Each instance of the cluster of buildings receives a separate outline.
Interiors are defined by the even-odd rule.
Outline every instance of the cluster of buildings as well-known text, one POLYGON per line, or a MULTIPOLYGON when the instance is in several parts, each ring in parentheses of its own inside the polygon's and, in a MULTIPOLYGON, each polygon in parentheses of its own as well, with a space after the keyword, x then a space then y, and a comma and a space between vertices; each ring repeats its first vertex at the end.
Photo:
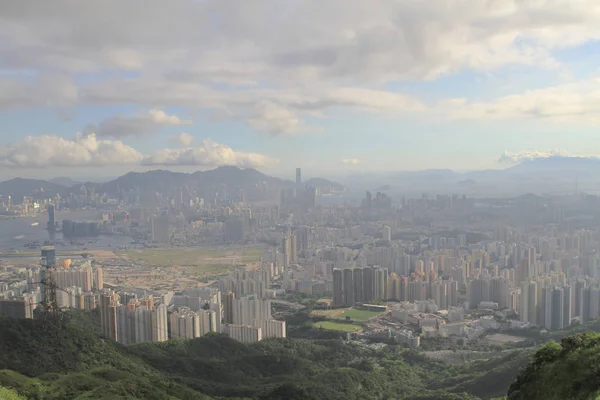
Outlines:
POLYGON ((250 342, 271 338, 286 338, 286 321, 276 321, 271 314, 272 302, 267 297, 267 289, 273 277, 279 274, 272 264, 268 263, 259 271, 240 269, 219 281, 220 288, 199 288, 167 293, 140 293, 136 289, 128 290, 104 283, 103 268, 93 267, 88 259, 57 259, 54 246, 43 246, 41 252, 41 266, 21 267, 3 266, 0 270, 0 316, 20 318, 33 318, 35 309, 41 306, 46 296, 50 274, 56 288, 56 305, 61 309, 75 308, 88 310, 99 309, 102 332, 107 337, 124 344, 165 341, 169 339, 191 339, 202 336, 210 332, 224 333, 239 341, 250 342))
MULTIPOLYGON (((170 295, 161 293, 128 295, 120 289, 103 290, 102 270, 81 259, 55 266, 54 276, 61 290, 58 296, 61 307, 91 308, 104 307, 106 335, 124 343, 172 338, 193 338, 212 332, 223 332, 241 341, 255 341, 270 337, 285 337, 285 324, 272 318, 270 302, 282 293, 301 292, 311 296, 331 298, 333 307, 350 307, 382 301, 390 302, 394 319, 402 324, 395 334, 397 339, 413 346, 419 336, 408 325, 422 332, 423 337, 452 336, 477 337, 482 330, 494 328, 495 322, 479 313, 491 310, 505 313, 513 328, 533 326, 557 331, 575 323, 584 323, 600 317, 600 236, 597 229, 590 229, 589 215, 600 214, 600 198, 590 195, 550 198, 528 196, 512 199, 477 199, 443 194, 395 201, 381 189, 345 204, 317 204, 319 190, 302 180, 302 170, 296 170, 296 184, 277 185, 262 181, 242 189, 216 183, 209 188, 181 187, 162 193, 153 191, 151 196, 143 196, 140 187, 123 189, 119 199, 129 212, 116 212, 102 221, 119 225, 141 245, 260 244, 265 249, 260 267, 240 269, 220 278, 212 288, 187 290, 170 295), (464 313, 476 316, 466 322, 464 313)), ((0 280, 0 313, 30 316, 33 311, 23 305, 40 303, 43 293, 42 270, 34 268, 4 270, 12 278, 0 280)), ((54 209, 66 204, 93 203, 100 196, 83 188, 81 194, 31 204, 53 216, 54 209)), ((88 224, 63 221, 62 228, 77 238, 95 230, 88 224)), ((9 196, 0 199, 3 209, 30 209, 28 198, 16 207, 9 196)), ((54 255, 42 250, 45 264, 56 263, 54 255)))
POLYGON ((363 303, 368 303, 374 300, 395 301, 416 301, 430 299, 434 299, 440 308, 445 309, 449 306, 457 305, 458 299, 458 282, 451 279, 446 280, 430 275, 426 281, 414 276, 408 277, 394 273, 389 274, 387 268, 382 268, 378 266, 372 267, 358 267, 333 270, 333 305, 340 307, 344 306, 348 307, 363 303))
POLYGON ((56 304, 61 309, 73 308, 91 310, 97 307, 97 293, 104 288, 103 271, 101 267, 92 267, 90 260, 80 259, 65 259, 57 262, 55 251, 53 246, 44 246, 41 250, 42 260, 41 265, 26 267, 14 267, 4 266, 0 271, 0 315, 18 318, 32 318, 35 309, 39 308, 45 295, 45 279, 48 272, 52 273, 56 288, 56 304))
POLYGON ((236 340, 244 342, 254 342, 269 338, 286 338, 286 322, 274 320, 271 314, 271 301, 252 295, 236 298, 234 292, 227 292, 222 296, 218 289, 208 288, 189 290, 176 294, 170 293, 157 298, 147 294, 138 299, 137 294, 107 290, 100 295, 100 308, 101 324, 104 335, 120 343, 129 344, 144 342, 158 342, 170 339, 193 339, 212 332, 226 334, 236 340))

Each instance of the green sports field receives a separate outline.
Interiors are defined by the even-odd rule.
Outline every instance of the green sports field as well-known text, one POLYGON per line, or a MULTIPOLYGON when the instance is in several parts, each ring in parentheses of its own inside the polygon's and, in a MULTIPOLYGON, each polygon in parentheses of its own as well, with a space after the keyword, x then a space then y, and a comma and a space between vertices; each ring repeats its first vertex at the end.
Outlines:
POLYGON ((339 315, 339 319, 344 319, 347 317, 354 321, 360 321, 362 322, 367 321, 383 313, 378 311, 372 311, 355 309, 351 309, 339 315))
POLYGON ((318 322, 314 324, 314 328, 322 328, 328 330, 340 331, 345 332, 352 332, 360 330, 360 326, 352 324, 335 322, 331 321, 321 321, 323 322, 318 322))

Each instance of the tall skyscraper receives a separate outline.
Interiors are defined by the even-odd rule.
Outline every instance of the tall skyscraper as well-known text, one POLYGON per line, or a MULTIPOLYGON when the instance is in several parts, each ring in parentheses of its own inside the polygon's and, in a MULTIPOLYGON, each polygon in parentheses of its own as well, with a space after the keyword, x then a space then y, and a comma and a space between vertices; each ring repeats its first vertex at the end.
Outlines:
POLYGON ((100 293, 99 305, 101 325, 103 335, 116 341, 117 339, 117 317, 116 310, 119 304, 119 296, 113 292, 100 293))
POLYGON ((103 288, 103 271, 101 267, 97 267, 95 271, 94 272, 94 288, 98 290, 102 290, 103 288))
POLYGON ((296 168, 296 184, 298 188, 299 188, 302 182, 301 169, 302 168, 296 168))
POLYGON ((160 342, 168 340, 168 327, 167 308, 165 304, 161 304, 151 311, 151 338, 153 342, 160 342))
POLYGON ((374 268, 373 293, 374 299, 383 300, 387 298, 387 286, 388 272, 387 268, 379 268, 374 268))
POLYGON ((47 209, 48 213, 48 220, 47 227, 49 232, 53 233, 55 229, 55 209, 54 205, 50 204, 47 209))
POLYGON ((169 220, 169 216, 153 216, 151 219, 151 240, 155 242, 166 243, 170 243, 169 220))
POLYGON ((360 303, 364 302, 363 283, 363 268, 354 268, 353 271, 354 296, 355 303, 360 303))
POLYGON ((343 270, 343 302, 345 306, 353 306, 355 302, 354 297, 353 269, 348 268, 343 270))
POLYGON ((298 262, 297 257, 297 238, 295 234, 290 235, 290 255, 289 259, 290 263, 294 264, 298 262))
POLYGON ((43 246, 41 249, 41 258, 42 264, 43 266, 52 267, 52 268, 56 267, 56 259, 55 250, 54 246, 43 246))
POLYGON ((223 332, 233 339, 243 342, 254 342, 262 340, 262 328, 258 327, 254 327, 250 325, 238 325, 226 324, 223 332))
POLYGON ((333 306, 341 306, 344 304, 343 287, 343 274, 342 270, 338 269, 333 269, 333 306))
POLYGON ((365 207, 367 210, 371 210, 372 208, 372 196, 371 192, 367 191, 366 194, 365 203, 365 207))
POLYGON ((384 225, 382 231, 382 237, 384 241, 391 241, 391 230, 390 226, 384 225))
POLYGON ((291 248, 290 237, 286 235, 286 236, 283 237, 282 242, 282 247, 283 261, 283 265, 287 267, 291 261, 291 248))
POLYGON ((232 324, 233 322, 233 303, 235 298, 235 294, 231 291, 227 291, 223 296, 224 321, 224 323, 228 324, 232 324))
POLYGON ((298 249, 301 253, 302 252, 308 249, 310 244, 310 227, 306 226, 304 226, 299 229, 297 233, 298 239, 298 249))
POLYGON ((238 325, 251 325, 255 319, 266 320, 272 320, 271 309, 271 300, 260 299, 255 296, 247 296, 238 299, 236 298, 233 299, 233 324, 238 325))
POLYGON ((374 271, 372 267, 364 267, 363 270, 363 302, 368 303, 374 299, 374 271))

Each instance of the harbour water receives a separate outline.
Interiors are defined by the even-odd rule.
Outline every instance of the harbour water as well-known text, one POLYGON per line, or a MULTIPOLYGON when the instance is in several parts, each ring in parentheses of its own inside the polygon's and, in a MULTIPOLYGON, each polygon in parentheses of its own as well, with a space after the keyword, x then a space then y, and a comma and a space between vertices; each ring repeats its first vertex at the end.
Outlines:
MULTIPOLYGON (((0 251, 11 251, 9 250, 29 251, 33 250, 25 247, 27 243, 38 242, 42 244, 50 238, 47 228, 47 222, 48 218, 47 214, 39 214, 33 217, 22 217, 16 218, 0 219, 0 251)), ((64 250, 77 250, 85 248, 91 250, 115 248, 129 244, 133 240, 129 237, 120 235, 102 235, 92 238, 83 238, 75 240, 80 244, 71 244, 70 239, 64 239, 58 231, 55 235, 55 241, 64 243, 57 246, 57 251, 64 250)), ((100 211, 90 210, 79 211, 57 212, 55 216, 56 222, 65 219, 86 221, 87 220, 98 220, 100 215, 100 211)))

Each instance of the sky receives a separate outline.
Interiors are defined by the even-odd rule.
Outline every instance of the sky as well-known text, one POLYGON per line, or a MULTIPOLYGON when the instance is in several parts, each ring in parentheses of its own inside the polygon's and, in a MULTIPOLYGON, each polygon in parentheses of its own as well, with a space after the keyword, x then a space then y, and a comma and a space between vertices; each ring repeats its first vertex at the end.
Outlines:
POLYGON ((299 166, 311 176, 330 176, 355 172, 398 171, 448 168, 458 171, 503 168, 525 160, 556 155, 595 157, 600 154, 600 3, 596 0, 262 0, 244 1, 222 0, 52 0, 0 0, 0 180, 14 177, 45 178, 60 176, 91 179, 115 177, 129 171, 160 169, 195 171, 226 165, 255 168, 274 175, 291 178, 299 166))

